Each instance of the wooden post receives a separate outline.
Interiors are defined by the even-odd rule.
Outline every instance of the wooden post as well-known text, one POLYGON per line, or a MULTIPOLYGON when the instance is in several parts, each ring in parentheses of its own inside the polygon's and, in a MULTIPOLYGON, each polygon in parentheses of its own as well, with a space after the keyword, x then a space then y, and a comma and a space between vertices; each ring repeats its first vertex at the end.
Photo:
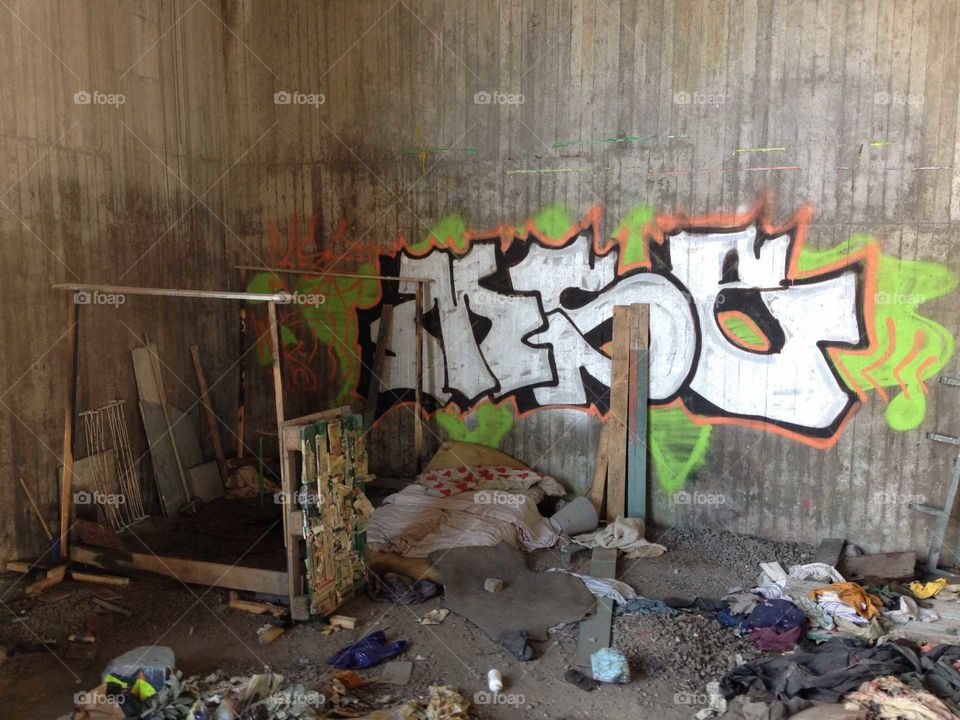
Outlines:
POLYGON ((190 348, 200 393, 200 399, 204 409, 212 444, 215 452, 219 471, 222 481, 226 482, 228 475, 228 470, 224 450, 222 445, 216 417, 209 403, 208 390, 200 359, 198 346, 194 344, 190 348))
POLYGON ((627 516, 641 521, 645 529, 647 497, 647 422, 649 383, 649 305, 630 305, 631 327, 629 360, 628 417, 627 472, 627 516))
POLYGON ((276 304, 271 301, 267 304, 273 371, 273 380, 275 399, 275 407, 281 471, 281 489, 284 501, 282 507, 283 533, 286 550, 286 561, 289 598, 292 606, 296 597, 302 595, 302 568, 299 555, 299 543, 296 538, 290 536, 291 532, 289 514, 294 507, 293 500, 295 495, 293 485, 295 470, 292 466, 289 453, 285 445, 285 421, 284 390, 282 372, 282 358, 276 304))
POLYGON ((611 371, 611 385, 609 411, 606 420, 608 427, 608 464, 606 518, 608 522, 612 522, 619 516, 626 515, 626 447, 627 443, 628 387, 627 377, 629 368, 630 319, 627 306, 615 306, 613 314, 613 333, 611 371))
MULTIPOLYGON (((238 391, 237 428, 236 432, 237 438, 237 450, 236 455, 238 459, 244 457, 245 409, 245 366, 246 344, 247 306, 245 301, 241 299, 239 312, 238 391)), ((241 284, 246 288, 246 271, 241 270, 241 284)))
POLYGON ((415 463, 415 471, 418 476, 420 472, 423 452, 422 392, 422 377, 424 368, 423 359, 423 282, 417 282, 415 299, 416 305, 415 329, 416 343, 415 410, 414 445, 416 458, 415 463))
POLYGON ((60 558, 67 558, 72 500, 72 487, 74 460, 72 444, 78 379, 80 307, 76 300, 76 294, 71 294, 68 299, 67 350, 68 365, 64 385, 64 428, 63 471, 61 484, 60 521, 60 558))
POLYGON ((380 375, 382 371, 386 348, 392 324, 393 305, 382 305, 374 358, 370 370, 370 378, 365 400, 364 415, 364 427, 368 432, 376 419, 376 410, 381 382, 380 375))

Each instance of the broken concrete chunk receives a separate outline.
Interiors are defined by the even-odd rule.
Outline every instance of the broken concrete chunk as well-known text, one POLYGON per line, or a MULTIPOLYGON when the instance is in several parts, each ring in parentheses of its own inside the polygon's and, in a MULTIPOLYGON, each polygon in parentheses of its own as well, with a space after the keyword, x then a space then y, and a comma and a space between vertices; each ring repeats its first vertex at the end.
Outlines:
POLYGON ((486 578, 484 582, 484 589, 488 592, 494 593, 499 591, 503 589, 504 584, 502 579, 496 578, 486 578))

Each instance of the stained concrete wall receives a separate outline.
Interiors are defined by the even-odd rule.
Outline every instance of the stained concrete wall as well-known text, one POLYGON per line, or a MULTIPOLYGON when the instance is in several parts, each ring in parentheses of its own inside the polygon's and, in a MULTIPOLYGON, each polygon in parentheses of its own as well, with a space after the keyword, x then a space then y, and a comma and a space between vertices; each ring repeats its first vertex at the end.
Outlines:
MULTIPOLYGON (((561 386, 559 370, 601 375, 608 324, 588 318, 560 338, 585 342, 561 353, 556 338, 511 375, 519 328, 538 318, 540 330, 566 328, 550 307, 574 314, 557 293, 564 287, 650 287, 634 296, 680 314, 676 333, 652 327, 654 350, 676 375, 653 414, 654 516, 663 523, 708 524, 777 537, 846 536, 869 549, 926 548, 931 521, 906 507, 911 499, 940 503, 952 453, 923 439, 932 428, 952 432, 958 398, 935 377, 955 373, 957 251, 950 228, 960 203, 955 177, 959 4, 952 2, 345 2, 290 2, 136 5, 25 3, 18 10, 50 50, 15 20, 4 23, 3 55, 30 107, 2 114, 5 147, 21 147, 12 182, 53 146, 21 183, 15 211, 82 276, 112 280, 189 207, 213 183, 214 189, 129 274, 137 283, 221 287, 240 282, 234 263, 348 270, 395 269, 388 256, 443 252, 492 262, 496 281, 458 336, 438 313, 465 303, 439 297, 428 331, 428 365, 441 372, 426 385, 440 412, 429 420, 428 445, 451 433, 492 442, 580 489, 590 480, 603 407, 603 386, 587 378, 584 407, 538 402, 536 389, 561 386), (520 278, 516 268, 537 244, 550 254, 581 231, 594 233, 596 257, 561 261, 563 286, 543 267, 520 278), (73 107, 72 92, 94 80, 132 95, 122 109, 73 107), (703 228, 723 231, 716 243, 738 242, 739 276, 725 276, 703 228), (775 262, 741 236, 758 225, 786 244, 775 262), (715 292, 721 279, 729 282, 740 315, 724 316, 715 292), (671 302, 655 274, 686 294, 686 305, 671 302), (734 366, 707 363, 709 348, 734 355, 734 366), (805 282, 824 293, 804 307, 797 292, 805 282), (115 118, 120 116, 160 155, 161 163, 115 118), (765 341, 782 349, 773 360, 755 358, 765 341), (481 354, 454 362, 451 352, 479 345, 481 354), (534 303, 510 304, 524 282, 534 303), (83 68, 81 84, 53 55, 83 68), (55 144, 81 109, 85 123, 55 144), (516 387, 483 390, 491 375, 516 387), (481 347, 497 322, 498 345, 481 347), (848 285, 816 284, 847 274, 848 285), (766 217, 749 215, 766 198, 766 217), (74 201, 63 173, 80 187, 74 201), (119 76, 145 52, 136 72, 119 76), (692 233, 686 246, 670 232, 692 233), (761 365, 793 358, 790 367, 761 365)), ((22 271, 4 293, 4 332, 25 338, 4 361, 5 387, 28 375, 3 399, 26 423, 7 413, 4 495, 15 521, 4 548, 38 547, 39 537, 7 472, 34 472, 52 501, 59 433, 58 381, 64 308, 45 285, 71 276, 8 211, 2 220, 5 257, 22 271), (17 292, 38 300, 26 310, 12 308, 17 292)), ((284 315, 291 402, 309 409, 338 400, 362 406, 365 353, 381 299, 410 302, 390 285, 325 278, 297 286, 328 298, 322 309, 284 315)), ((189 381, 185 339, 202 328, 222 380, 214 392, 219 415, 233 413, 234 316, 158 304, 103 311, 86 350, 103 370, 84 376, 83 407, 133 393, 125 352, 137 341, 111 319, 132 312, 132 329, 159 337, 180 377, 189 381)), ((385 412, 370 440, 376 463, 397 475, 411 472, 412 414, 403 404, 385 412)), ((252 429, 270 422, 272 403, 262 347, 246 357, 252 429)), ((397 332, 394 398, 402 400, 412 335, 397 332)), ((455 282, 477 285, 486 272, 474 267, 455 282)), ((268 287, 276 278, 248 275, 242 282, 268 287)), ((190 404, 187 387, 174 387, 181 405, 190 404)))

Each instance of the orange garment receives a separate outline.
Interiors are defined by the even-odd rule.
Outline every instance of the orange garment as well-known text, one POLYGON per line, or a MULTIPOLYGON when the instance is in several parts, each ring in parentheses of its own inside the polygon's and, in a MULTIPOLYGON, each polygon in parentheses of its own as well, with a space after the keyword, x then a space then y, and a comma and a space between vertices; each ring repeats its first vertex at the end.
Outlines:
POLYGON ((817 601, 820 595, 830 592, 835 592, 841 602, 851 607, 862 617, 869 620, 879 614, 879 609, 883 607, 882 600, 875 595, 867 593, 862 586, 853 582, 835 583, 817 588, 807 593, 811 600, 817 601))

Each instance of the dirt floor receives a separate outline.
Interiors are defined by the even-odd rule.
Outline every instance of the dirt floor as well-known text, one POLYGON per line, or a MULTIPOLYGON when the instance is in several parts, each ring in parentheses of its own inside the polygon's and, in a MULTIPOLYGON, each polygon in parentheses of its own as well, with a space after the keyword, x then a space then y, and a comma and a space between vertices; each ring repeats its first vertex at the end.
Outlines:
MULTIPOLYGON (((632 615, 614 618, 614 645, 628 656, 634 676, 627 685, 604 685, 589 694, 563 680, 576 649, 577 627, 566 628, 536 646, 537 658, 527 663, 517 660, 464 619, 453 614, 438 626, 419 626, 418 617, 444 604, 441 596, 413 606, 397 606, 359 597, 340 611, 359 619, 357 629, 324 636, 322 621, 297 624, 270 645, 258 645, 256 631, 265 619, 228 608, 226 590, 180 584, 174 579, 140 576, 123 588, 108 588, 121 597, 114 602, 134 612, 130 619, 98 609, 91 586, 69 581, 46 593, 46 601, 27 600, 21 591, 26 582, 11 573, 0 576, 0 643, 10 655, 0 667, 1 717, 13 719, 57 718, 72 710, 74 694, 95 687, 106 661, 136 646, 158 644, 172 647, 182 672, 204 676, 213 672, 247 675, 269 668, 310 689, 321 689, 329 668, 323 661, 339 648, 375 629, 385 629, 389 637, 411 641, 403 657, 415 663, 411 681, 407 686, 369 685, 356 692, 370 700, 388 695, 397 702, 426 693, 428 685, 450 684, 469 698, 484 690, 487 669, 500 668, 505 680, 504 692, 513 704, 477 704, 472 714, 481 718, 565 718, 632 717, 687 718, 706 703, 705 682, 716 679, 740 658, 754 657, 756 649, 713 620, 688 614, 676 617, 632 615), (67 635, 91 630, 97 639, 93 645, 70 643, 67 635)), ((779 560, 784 567, 812 558, 810 546, 762 540, 723 532, 668 529, 651 538, 669 547, 661 558, 619 561, 619 575, 645 597, 720 597, 733 587, 755 583, 760 561, 779 560)), ((536 570, 559 565, 559 552, 551 550, 534 553, 528 559, 536 570)))

